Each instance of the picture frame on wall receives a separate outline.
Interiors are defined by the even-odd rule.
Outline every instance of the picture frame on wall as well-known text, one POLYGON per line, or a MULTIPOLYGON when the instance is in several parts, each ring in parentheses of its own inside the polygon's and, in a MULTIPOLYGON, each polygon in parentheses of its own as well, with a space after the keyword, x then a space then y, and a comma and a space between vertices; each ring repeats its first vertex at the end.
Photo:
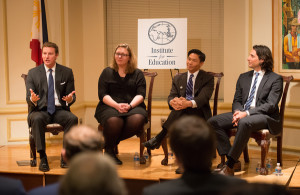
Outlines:
POLYGON ((273 45, 274 69, 273 71, 286 76, 293 75, 294 79, 300 81, 300 0, 272 0, 273 28, 273 45))

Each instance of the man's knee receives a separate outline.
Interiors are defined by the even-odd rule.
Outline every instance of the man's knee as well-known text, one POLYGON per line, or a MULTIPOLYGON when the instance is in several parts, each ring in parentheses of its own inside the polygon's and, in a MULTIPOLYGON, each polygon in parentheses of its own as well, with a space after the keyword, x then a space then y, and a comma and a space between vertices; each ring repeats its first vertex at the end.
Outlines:
POLYGON ((239 127, 243 127, 244 128, 249 127, 249 125, 250 125, 248 120, 245 119, 247 118, 243 118, 239 120, 238 125, 239 127))
POLYGON ((73 125, 77 125, 78 123, 78 117, 73 114, 71 116, 70 114, 70 119, 69 119, 73 125))
POLYGON ((45 117, 40 113, 35 113, 30 116, 30 120, 31 124, 45 124, 47 123, 45 117))
POLYGON ((216 117, 210 117, 207 121, 208 124, 212 127, 216 127, 218 124, 218 120, 217 122, 216 117))

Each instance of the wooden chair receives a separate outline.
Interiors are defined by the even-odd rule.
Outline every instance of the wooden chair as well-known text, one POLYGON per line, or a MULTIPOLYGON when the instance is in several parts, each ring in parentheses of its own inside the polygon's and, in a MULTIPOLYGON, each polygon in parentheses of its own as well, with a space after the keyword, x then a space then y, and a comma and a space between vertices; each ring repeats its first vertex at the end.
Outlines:
MULTIPOLYGON (((280 124, 281 130, 279 134, 275 135, 270 134, 269 130, 268 129, 264 129, 256 132, 251 133, 251 138, 254 138, 258 145, 261 146, 261 170, 260 174, 263 175, 267 175, 268 173, 267 169, 266 168, 266 160, 269 149, 270 143, 272 138, 277 140, 277 163, 280 163, 282 167, 282 140, 283 132, 284 116, 286 101, 287 94, 289 89, 290 82, 293 80, 293 76, 282 76, 283 80, 286 82, 284 88, 283 94, 281 98, 280 113, 280 124)), ((249 161, 248 146, 246 145, 243 151, 244 156, 244 160, 247 164, 249 161)), ((227 132, 227 133, 229 137, 234 136, 236 135, 237 129, 235 128, 228 131, 227 132)), ((221 163, 225 164, 225 156, 221 156, 221 163)))
MULTIPOLYGON (((218 97, 220 84, 221 80, 224 75, 223 72, 217 73, 211 72, 207 72, 211 75, 214 76, 217 80, 215 87, 214 94, 213 112, 213 116, 217 115, 218 97)), ((165 157, 164 158, 161 162, 162 165, 168 165, 168 150, 167 141, 167 137, 165 137, 162 141, 162 146, 164 153, 165 157)), ((177 74, 181 74, 183 73, 179 73, 177 74)))
MULTIPOLYGON (((149 77, 150 79, 150 80, 147 97, 148 100, 147 105, 148 122, 144 125, 144 129, 140 135, 139 134, 140 140, 140 164, 145 164, 146 162, 146 160, 144 156, 143 157, 144 147, 143 143, 147 140, 147 141, 151 139, 151 124, 152 120, 151 116, 152 106, 152 96, 154 81, 155 77, 158 75, 157 72, 146 72, 144 71, 143 73, 145 77, 149 77)), ((100 123, 98 126, 98 130, 102 132, 103 132, 103 127, 100 123)), ((117 155, 118 153, 118 148, 116 145, 115 152, 117 155)), ((148 154, 151 155, 151 150, 149 149, 147 149, 148 154)))
MULTIPOLYGON (((36 156, 36 147, 34 139, 32 134, 32 130, 33 129, 29 128, 29 136, 30 152, 30 156, 31 160, 30 161, 30 165, 31 167, 35 167, 37 165, 36 156)), ((54 135, 59 135, 57 134, 64 131, 64 128, 60 125, 55 123, 53 124, 48 124, 46 127, 46 128, 45 132, 49 132, 54 135)), ((25 85, 26 87, 26 84, 27 74, 23 74, 20 76, 24 79, 25 85)))

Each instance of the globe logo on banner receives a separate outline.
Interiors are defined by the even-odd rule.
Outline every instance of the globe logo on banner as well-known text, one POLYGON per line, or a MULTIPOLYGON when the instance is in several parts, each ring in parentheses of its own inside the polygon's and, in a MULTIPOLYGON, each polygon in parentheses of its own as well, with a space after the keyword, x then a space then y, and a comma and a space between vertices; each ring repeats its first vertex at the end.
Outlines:
POLYGON ((152 25, 151 26, 148 31, 148 36, 151 41, 156 44, 161 45, 165 45, 170 43, 175 39, 177 32, 175 26, 169 22, 164 21, 161 21, 157 22, 152 25))

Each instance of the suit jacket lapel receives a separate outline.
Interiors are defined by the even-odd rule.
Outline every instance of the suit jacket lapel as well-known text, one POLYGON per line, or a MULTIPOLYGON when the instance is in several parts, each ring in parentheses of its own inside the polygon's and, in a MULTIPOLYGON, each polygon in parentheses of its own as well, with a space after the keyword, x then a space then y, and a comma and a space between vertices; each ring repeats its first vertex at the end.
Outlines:
POLYGON ((41 83, 41 86, 43 86, 43 89, 47 95, 48 93, 48 85, 46 73, 44 65, 45 66, 44 64, 43 64, 39 66, 40 75, 38 75, 42 78, 40 79, 41 83))
POLYGON ((261 81, 257 91, 256 97, 256 101, 257 101, 259 96, 261 93, 263 89, 263 87, 268 79, 270 74, 269 73, 265 73, 261 81))
POLYGON ((55 89, 58 96, 59 101, 61 99, 60 95, 61 95, 59 90, 60 88, 60 83, 62 75, 62 71, 61 68, 59 64, 56 64, 55 77, 55 89))
POLYGON ((188 73, 186 71, 181 77, 180 81, 179 82, 179 87, 183 89, 179 91, 181 92, 180 96, 182 97, 186 97, 186 93, 187 81, 187 77, 188 73))
POLYGON ((199 71, 196 78, 195 82, 194 91, 194 95, 195 97, 198 92, 202 83, 203 77, 204 72, 200 70, 199 71))
POLYGON ((250 88, 252 83, 253 73, 255 71, 251 70, 253 71, 249 71, 247 76, 246 79, 245 84, 246 82, 245 88, 245 92, 246 92, 243 98, 244 100, 244 104, 247 100, 250 92, 250 88))

